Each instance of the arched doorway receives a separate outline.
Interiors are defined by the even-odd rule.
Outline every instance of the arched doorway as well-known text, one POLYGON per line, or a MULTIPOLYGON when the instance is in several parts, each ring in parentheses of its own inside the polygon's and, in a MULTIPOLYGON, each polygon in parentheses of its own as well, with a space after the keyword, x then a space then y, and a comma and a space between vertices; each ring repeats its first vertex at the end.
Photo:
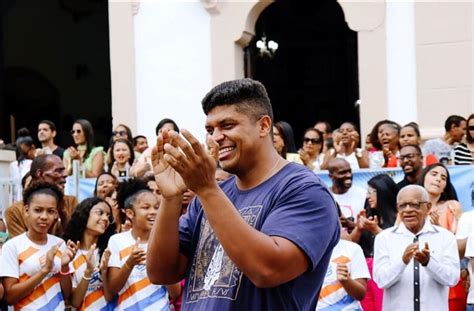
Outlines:
POLYGON ((75 119, 85 118, 93 123, 97 145, 107 145, 111 130, 111 90, 108 13, 108 0, 88 1, 75 1, 65 0, 40 2, 32 0, 26 1, 7 1, 0 15, 1 24, 0 30, 0 137, 7 143, 14 141, 14 133, 21 127, 27 127, 35 138, 38 122, 43 119, 48 119, 54 122, 58 129, 57 143, 65 147, 70 146, 73 142, 69 132, 75 119))
POLYGON ((285 120, 293 126, 298 142, 305 129, 312 126, 319 120, 328 121, 334 127, 338 127, 344 120, 359 124, 359 110, 356 102, 359 98, 357 40, 357 33, 348 28, 342 9, 336 0, 327 0, 307 2, 298 2, 287 0, 279 0, 269 6, 260 14, 255 27, 255 36, 245 50, 246 76, 260 81, 266 86, 274 108, 275 121, 285 120), (261 49, 257 47, 257 41, 264 39, 278 43, 278 49, 273 53, 261 54, 261 49))

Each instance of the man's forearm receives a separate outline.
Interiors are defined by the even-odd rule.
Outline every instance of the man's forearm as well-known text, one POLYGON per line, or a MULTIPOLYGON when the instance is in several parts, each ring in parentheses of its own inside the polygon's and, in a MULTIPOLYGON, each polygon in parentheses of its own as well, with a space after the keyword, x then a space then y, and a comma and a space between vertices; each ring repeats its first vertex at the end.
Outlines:
POLYGON ((148 241, 147 257, 146 264, 148 277, 153 283, 164 284, 170 284, 178 282, 183 267, 180 267, 181 259, 179 244, 179 218, 181 214, 181 196, 170 199, 163 198, 161 202, 159 210, 148 241))

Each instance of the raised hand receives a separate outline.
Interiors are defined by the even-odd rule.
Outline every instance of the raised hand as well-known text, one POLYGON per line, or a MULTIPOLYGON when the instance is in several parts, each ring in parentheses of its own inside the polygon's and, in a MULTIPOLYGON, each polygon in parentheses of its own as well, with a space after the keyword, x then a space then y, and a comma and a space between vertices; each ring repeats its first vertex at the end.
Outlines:
POLYGON ((439 213, 436 211, 431 211, 429 215, 431 223, 435 225, 439 225, 439 213))
POLYGON ((365 218, 364 225, 364 229, 370 232, 374 235, 375 235, 381 231, 382 229, 377 225, 379 224, 378 217, 376 216, 371 217, 367 218, 365 218))
POLYGON ((84 256, 86 263, 86 268, 84 274, 86 277, 90 277, 94 271, 96 267, 95 265, 96 257, 95 252, 96 248, 96 244, 92 244, 88 251, 84 256))
POLYGON ((111 253, 109 249, 105 249, 102 255, 102 256, 99 267, 100 272, 102 279, 107 275, 108 264, 110 257, 111 253))
POLYGON ((346 281, 350 279, 350 273, 347 265, 342 263, 338 263, 336 269, 337 280, 341 282, 342 282, 346 281))
MULTIPOLYGON (((200 191, 204 191, 217 184, 215 179, 216 163, 215 158, 206 151, 195 137, 191 133, 184 129, 182 129, 183 138, 173 131, 169 131, 169 142, 165 144, 163 148, 165 152, 163 159, 177 172, 184 182, 187 188, 198 194, 200 191)), ((208 136, 208 141, 213 138, 208 136)), ((158 188, 162 189, 160 183, 158 188)), ((163 133, 164 138, 166 133, 163 133)))
POLYGON ((68 148, 69 154, 71 159, 74 160, 80 160, 81 156, 80 158, 80 154, 79 152, 76 148, 71 146, 71 147, 68 148))
POLYGON ((207 146, 208 150, 208 153, 212 158, 216 160, 217 163, 219 157, 218 155, 219 149, 219 144, 213 139, 211 135, 207 134, 206 139, 207 146))
POLYGON ((115 160, 110 171, 111 173, 112 174, 117 177, 119 177, 119 170, 118 165, 116 161, 115 160))
POLYGON ((430 251, 428 243, 426 241, 424 248, 421 250, 416 249, 418 250, 414 253, 414 258, 424 266, 425 266, 428 264, 430 257, 430 251))
POLYGON ((40 258, 41 271, 45 273, 48 273, 52 271, 54 266, 54 260, 56 253, 57 253, 62 242, 59 243, 51 247, 46 254, 46 255, 40 258))
POLYGON ((406 248, 402 257, 403 262, 406 264, 408 264, 418 250, 418 243, 410 243, 406 248))
POLYGON ((360 211, 357 216, 356 225, 359 230, 365 230, 365 223, 367 219, 366 213, 365 209, 364 209, 360 211))
POLYGON ((164 129, 158 136, 156 146, 152 150, 151 157, 153 170, 155 177, 156 182, 164 198, 170 197, 182 194, 187 188, 182 178, 170 164, 165 159, 165 154, 164 145, 170 143, 171 141, 168 130, 164 129))
POLYGON ((73 242, 70 240, 68 240, 66 244, 66 248, 61 257, 61 265, 64 266, 70 263, 75 256, 77 251, 79 247, 79 242, 78 240, 77 244, 73 242))
POLYGON ((132 268, 136 265, 141 264, 145 264, 146 254, 144 249, 140 248, 139 244, 140 242, 140 238, 137 238, 136 242, 133 247, 131 253, 126 262, 126 265, 131 268, 132 268))

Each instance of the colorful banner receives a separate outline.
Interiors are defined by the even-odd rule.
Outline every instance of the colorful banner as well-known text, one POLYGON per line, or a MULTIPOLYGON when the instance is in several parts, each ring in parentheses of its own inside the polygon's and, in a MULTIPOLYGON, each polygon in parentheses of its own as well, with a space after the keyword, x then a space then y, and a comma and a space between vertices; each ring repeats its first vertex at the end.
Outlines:
MULTIPOLYGON (((457 193, 459 201, 463 207, 464 211, 474 210, 474 165, 452 166, 448 167, 451 179, 457 193)), ((393 169, 361 169, 353 172, 353 185, 355 185, 365 189, 367 188, 367 181, 373 177, 380 174, 388 174, 397 182, 403 179, 404 175, 400 168, 395 168, 393 169)), ((73 177, 68 177, 65 190, 66 194, 78 196, 78 200, 80 201, 93 195, 95 184, 95 179, 80 179, 78 189, 76 189, 73 177)), ((326 185, 331 186, 331 181, 326 170, 316 173, 326 185)))

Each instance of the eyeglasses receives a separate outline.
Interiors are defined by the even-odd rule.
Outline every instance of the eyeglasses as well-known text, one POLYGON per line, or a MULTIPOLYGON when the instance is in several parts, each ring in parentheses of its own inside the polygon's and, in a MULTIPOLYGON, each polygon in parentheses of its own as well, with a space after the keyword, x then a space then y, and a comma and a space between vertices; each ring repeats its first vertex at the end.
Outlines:
POLYGON ((127 134, 127 132, 125 131, 113 131, 112 134, 114 136, 118 136, 116 135, 121 136, 126 136, 127 134))
POLYGON ((375 189, 368 189, 367 192, 367 194, 372 195, 377 193, 377 190, 375 189))
POLYGON ((323 141, 322 140, 321 138, 317 139, 313 138, 305 137, 303 140, 304 143, 308 143, 311 142, 313 144, 319 144, 323 141))
POLYGON ((411 153, 404 155, 400 155, 399 158, 400 161, 409 160, 413 160, 415 157, 421 155, 418 153, 411 153))
POLYGON ((421 208, 423 204, 427 204, 429 202, 424 201, 422 202, 405 202, 397 204, 397 209, 399 210, 403 210, 409 208, 407 207, 412 207, 412 208, 417 210, 421 209, 421 208))
POLYGON ((467 127, 469 131, 474 131, 474 126, 469 126, 467 127))
POLYGON ((70 131, 71 135, 75 135, 73 134, 77 133, 79 134, 83 132, 82 131, 81 129, 74 130, 74 129, 70 131))

